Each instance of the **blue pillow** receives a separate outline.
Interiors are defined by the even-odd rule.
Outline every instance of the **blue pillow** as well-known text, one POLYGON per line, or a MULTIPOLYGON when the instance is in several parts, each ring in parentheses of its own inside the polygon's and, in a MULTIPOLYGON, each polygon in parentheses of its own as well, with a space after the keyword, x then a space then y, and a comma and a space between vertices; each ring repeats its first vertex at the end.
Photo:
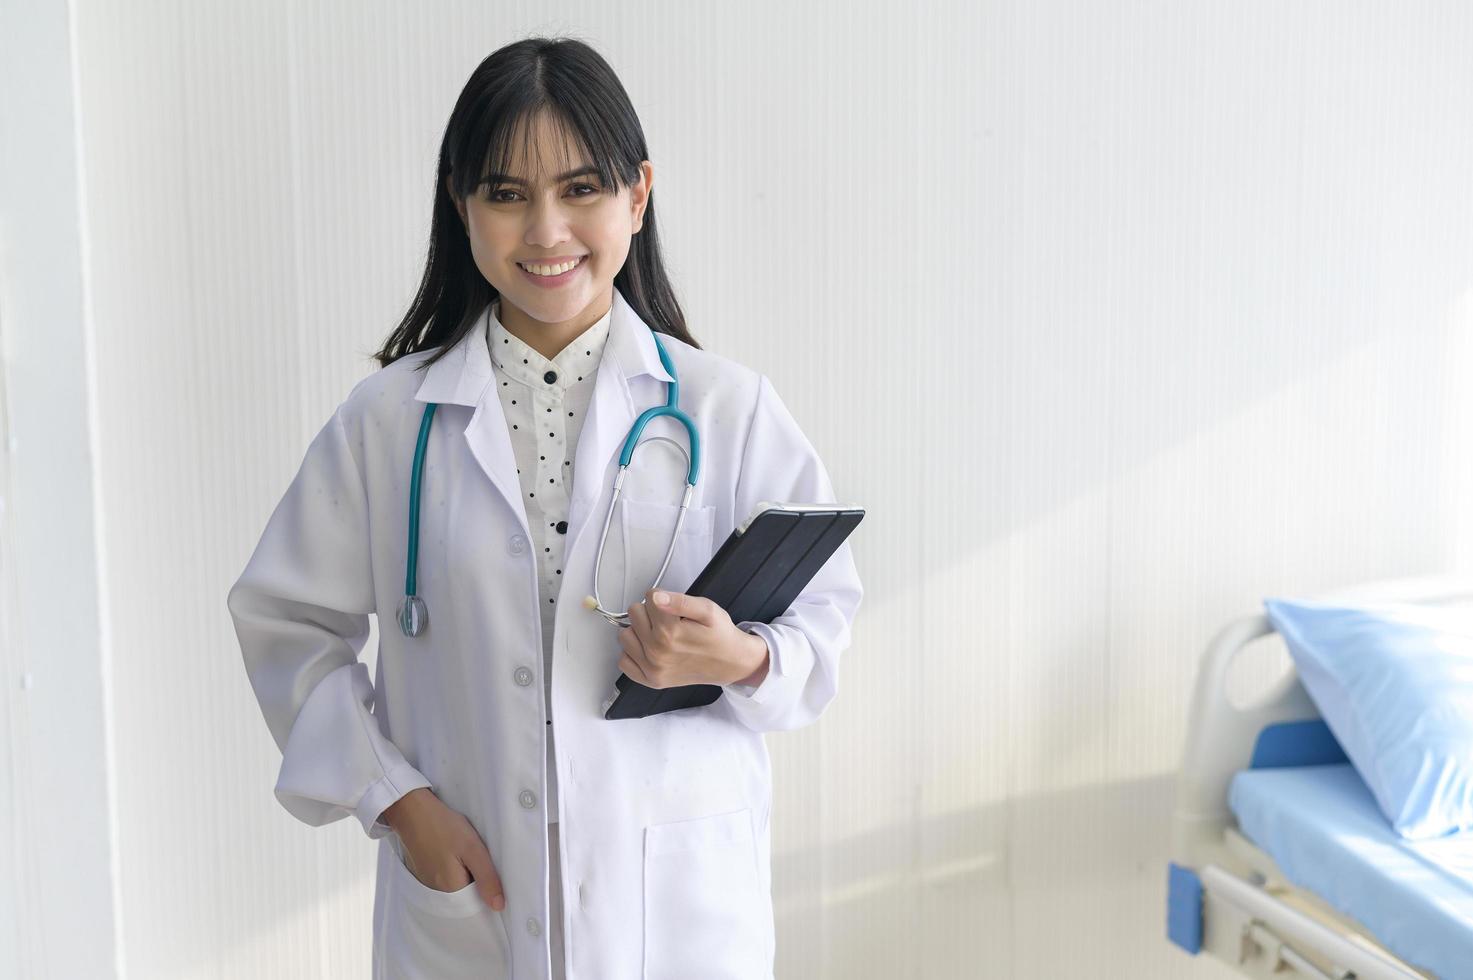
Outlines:
POLYGON ((1350 606, 1266 598, 1267 616, 1285 641, 1306 690, 1396 831, 1405 838, 1422 839, 1473 827, 1473 608, 1424 605, 1365 604, 1350 606))

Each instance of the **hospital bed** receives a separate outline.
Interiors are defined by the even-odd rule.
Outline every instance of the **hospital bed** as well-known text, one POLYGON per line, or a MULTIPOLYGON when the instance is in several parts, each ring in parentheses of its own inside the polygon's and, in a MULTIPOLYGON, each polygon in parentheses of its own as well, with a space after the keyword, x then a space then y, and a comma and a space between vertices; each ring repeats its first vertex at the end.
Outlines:
MULTIPOLYGON (((1394 832, 1292 670, 1252 705, 1233 705, 1228 696, 1229 670, 1244 648, 1274 632, 1267 615, 1259 614, 1228 623, 1209 644, 1199 669, 1172 819, 1172 859, 1168 869, 1167 938, 1189 953, 1213 956, 1250 977, 1388 980, 1473 978, 1473 830, 1425 841, 1405 841, 1394 832)), ((1313 601, 1473 603, 1473 580, 1426 578, 1379 583, 1317 597, 1313 601)))

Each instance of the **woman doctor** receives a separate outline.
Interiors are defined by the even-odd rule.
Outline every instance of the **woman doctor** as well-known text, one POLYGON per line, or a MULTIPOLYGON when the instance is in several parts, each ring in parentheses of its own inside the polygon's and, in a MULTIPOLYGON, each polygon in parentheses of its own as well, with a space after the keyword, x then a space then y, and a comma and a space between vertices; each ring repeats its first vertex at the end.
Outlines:
POLYGON ((375 978, 767 978, 774 968, 774 927, 770 888, 770 768, 762 733, 812 723, 836 694, 838 664, 863 592, 846 542, 779 619, 735 624, 714 602, 682 593, 727 535, 763 501, 835 502, 826 469, 765 376, 699 347, 688 332, 659 255, 646 139, 626 93, 606 61, 578 40, 532 38, 500 48, 476 69, 457 101, 442 140, 428 263, 416 303, 377 355, 381 368, 357 384, 317 434, 228 600, 251 685, 283 757, 275 794, 289 813, 314 826, 353 815, 379 847, 373 928, 375 978), (606 721, 603 707, 620 672, 652 688, 705 682, 724 688, 714 704, 632 720, 606 721), (688 469, 686 427, 665 415, 646 425, 604 533, 623 440, 642 411, 663 404, 678 378, 678 405, 693 421, 701 444, 698 481, 676 534, 688 469), (585 606, 602 537, 600 598, 629 621, 624 628, 585 606), (376 681, 360 659, 373 613, 379 625, 376 681))

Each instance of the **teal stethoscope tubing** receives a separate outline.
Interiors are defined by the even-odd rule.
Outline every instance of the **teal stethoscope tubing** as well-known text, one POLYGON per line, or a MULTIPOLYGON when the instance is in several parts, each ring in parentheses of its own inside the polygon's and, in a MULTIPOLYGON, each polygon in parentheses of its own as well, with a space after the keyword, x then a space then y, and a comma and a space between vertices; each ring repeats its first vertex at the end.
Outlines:
MULTIPOLYGON (((679 383, 675 368, 657 333, 652 332, 660 360, 672 379, 667 385, 667 404, 645 410, 635 421, 626 437, 619 459, 619 469, 614 481, 613 492, 599 541, 594 568, 594 594, 584 602, 614 625, 628 626, 628 616, 605 609, 598 597, 601 560, 614 506, 619 497, 625 475, 644 428, 650 420, 663 415, 671 416, 685 427, 690 445, 686 486, 671 541, 652 588, 657 587, 672 557, 697 479, 700 465, 700 442, 694 422, 678 407, 679 383)), ((408 637, 418 637, 428 625, 428 612, 424 599, 417 594, 417 565, 421 490, 424 458, 437 403, 428 403, 423 413, 412 466, 405 596, 396 613, 402 631, 408 637)), ((662 437, 651 437, 663 441, 672 441, 662 437)))

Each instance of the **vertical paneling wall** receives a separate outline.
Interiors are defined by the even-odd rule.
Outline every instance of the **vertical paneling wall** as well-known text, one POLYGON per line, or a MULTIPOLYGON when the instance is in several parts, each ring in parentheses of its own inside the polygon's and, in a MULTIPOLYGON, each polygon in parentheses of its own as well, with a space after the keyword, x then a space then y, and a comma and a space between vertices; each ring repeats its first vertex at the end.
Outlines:
POLYGON ((657 206, 674 276, 699 341, 768 374, 827 462, 840 497, 870 508, 853 546, 868 590, 837 702, 817 727, 773 738, 780 977, 1219 977, 1163 941, 1167 810, 1196 656, 1219 625, 1273 595, 1473 565, 1473 181, 1473 10, 1462 4, 1204 2, 848 4, 554 3, 548 16, 484 4, 73 2, 74 19, 101 453, 96 462, 108 584, 122 958, 131 978, 342 977, 366 975, 373 849, 348 821, 317 830, 295 823, 272 800, 277 757, 245 680, 223 598, 314 432, 412 298, 422 265, 437 141, 460 85, 482 56, 525 33, 571 32, 599 46, 625 80, 653 148, 657 206))

